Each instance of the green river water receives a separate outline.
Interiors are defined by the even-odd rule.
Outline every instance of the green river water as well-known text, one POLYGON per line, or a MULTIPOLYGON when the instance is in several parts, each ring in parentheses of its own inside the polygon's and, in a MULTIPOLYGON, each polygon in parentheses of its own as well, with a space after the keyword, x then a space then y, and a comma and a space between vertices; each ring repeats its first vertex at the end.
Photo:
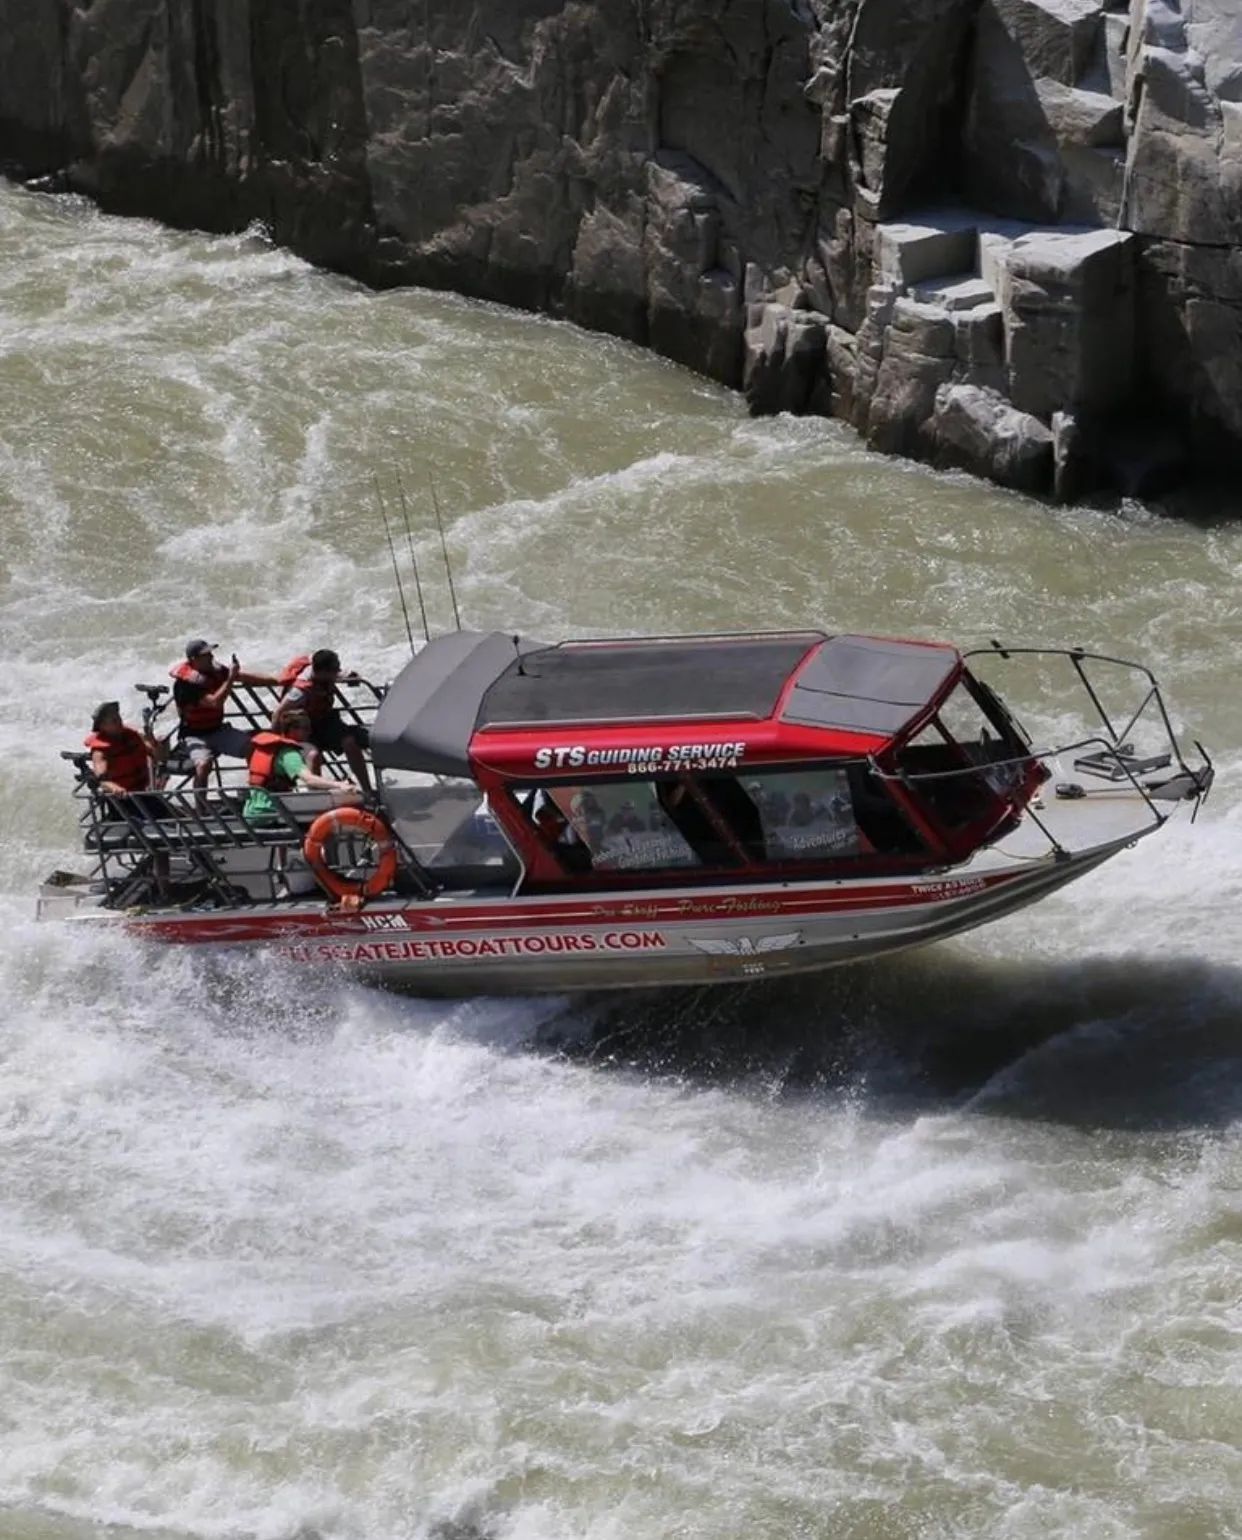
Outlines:
MULTIPOLYGON (((84 204, 0 187, 0 920, 0 1537, 9 1540, 717 1540, 1213 1540, 1242 1534, 1242 720, 1242 506, 1183 521, 1142 509, 1058 509, 870 454, 833 422, 748 419, 738 398, 631 348, 545 321, 421 292, 372 294, 247 237, 211 238, 102 217, 84 204), (406 645, 370 483, 401 472, 411 492, 425 572, 437 572, 426 482, 434 474, 466 622, 549 635, 812 625, 954 639, 1080 644, 1147 660, 1221 769, 1210 805, 1038 907, 948 945, 813 980, 711 993, 429 1005, 253 958, 213 961, 33 923, 33 889, 48 869, 76 861, 63 749, 80 743, 92 705, 170 667, 186 635, 204 633, 258 665, 328 642, 376 677, 401 665, 406 645)), ((1039 675, 1017 705, 1039 733, 1081 727, 1079 707, 1039 675)), ((435 624, 451 620, 443 583, 431 581, 435 624)))

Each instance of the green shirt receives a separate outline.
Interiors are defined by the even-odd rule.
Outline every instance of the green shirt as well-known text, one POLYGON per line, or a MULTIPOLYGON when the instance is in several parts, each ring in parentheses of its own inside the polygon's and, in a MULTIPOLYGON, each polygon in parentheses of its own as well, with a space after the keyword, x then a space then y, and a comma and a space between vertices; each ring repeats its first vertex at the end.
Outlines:
MULTIPOLYGON (((258 823, 280 821, 280 813, 271 793, 266 787, 256 787, 251 789, 241 815, 246 821, 258 823)), ((286 748, 280 751, 276 757, 274 766, 276 774, 295 784, 299 775, 305 771, 306 767, 302 754, 296 749, 286 748)))

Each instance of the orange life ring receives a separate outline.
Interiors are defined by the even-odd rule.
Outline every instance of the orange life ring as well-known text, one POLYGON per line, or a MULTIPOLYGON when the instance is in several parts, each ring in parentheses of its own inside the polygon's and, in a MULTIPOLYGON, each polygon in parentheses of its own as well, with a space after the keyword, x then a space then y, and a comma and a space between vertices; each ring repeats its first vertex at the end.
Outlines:
POLYGON ((303 853, 318 882, 328 893, 341 900, 375 897, 391 886, 397 873, 397 857, 392 831, 376 814, 357 807, 346 807, 321 813, 311 824, 303 844, 303 853), (351 881, 333 870, 328 864, 325 853, 326 843, 347 830, 370 839, 376 850, 376 868, 364 882, 351 881))

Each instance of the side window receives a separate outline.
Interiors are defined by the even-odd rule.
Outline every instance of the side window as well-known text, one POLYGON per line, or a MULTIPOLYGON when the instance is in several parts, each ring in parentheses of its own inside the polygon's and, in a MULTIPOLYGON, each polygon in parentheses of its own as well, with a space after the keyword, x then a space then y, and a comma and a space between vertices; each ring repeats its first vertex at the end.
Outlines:
POLYGON ((1021 783, 1026 767, 1025 762, 1016 764, 1004 763, 1023 757, 1026 746, 1018 740, 1014 729, 1002 719, 999 727, 963 683, 959 684, 944 702, 938 715, 943 727, 964 750, 971 763, 984 767, 983 780, 999 795, 1006 795, 1021 783))
POLYGON ((679 782, 656 782, 636 776, 620 782, 593 782, 587 785, 552 785, 516 789, 518 800, 544 839, 570 867, 599 872, 633 870, 664 871, 713 864, 712 840, 716 837, 709 822, 679 782))
POLYGON ((1001 794, 1022 772, 1011 767, 979 768, 1009 756, 1009 748, 965 687, 958 684, 932 720, 900 752, 898 765, 909 776, 911 789, 932 810, 941 823, 953 829, 964 828, 986 816, 995 807, 994 795, 1001 794))
POLYGON ((868 852, 874 848, 860 829, 855 813, 848 774, 844 767, 824 765, 809 769, 758 772, 744 781, 744 787, 759 813, 768 861, 819 860, 868 852))
POLYGON ((488 806, 487 799, 473 781, 454 777, 436 777, 404 771, 384 772, 384 804, 396 832, 422 864, 437 873, 458 868, 495 868, 498 874, 517 870, 517 861, 488 806))

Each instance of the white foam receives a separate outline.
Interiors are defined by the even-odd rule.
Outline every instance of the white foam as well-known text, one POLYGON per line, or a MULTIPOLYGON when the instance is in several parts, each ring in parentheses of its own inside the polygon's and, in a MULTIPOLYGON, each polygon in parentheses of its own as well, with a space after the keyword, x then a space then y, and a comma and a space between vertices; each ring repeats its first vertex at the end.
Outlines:
MULTIPOLYGON (((0 812, 6 861, 0 912, 0 1503, 14 1536, 73 1535, 110 1522, 137 1534, 289 1540, 303 1527, 330 1540, 421 1539, 454 1522, 501 1540, 911 1529, 1008 1536, 1153 1533, 1180 1501, 1225 1534, 1236 1458, 1224 1445, 1238 1353, 1232 1320, 1242 825, 1242 712, 1235 690, 1237 533, 1055 510, 863 454, 836 424, 748 421, 738 400, 619 344, 438 295, 362 293, 246 236, 183 236, 0 190, 0 381, 13 408, 0 430, 0 497, 9 535, 0 578, 0 812), (1041 906, 930 954, 793 990, 717 996, 711 1005, 656 995, 613 1030, 608 1005, 564 1001, 419 1004, 252 958, 211 959, 31 922, 33 883, 74 856, 56 749, 79 742, 92 705, 171 665, 186 633, 208 631, 252 661, 275 664, 321 639, 379 678, 406 656, 370 480, 404 472, 422 571, 439 584, 426 474, 434 473, 467 621, 546 633, 789 624, 1106 645, 1151 656, 1223 768, 1213 803, 1041 906)), ((1081 726, 1080 710, 1039 679, 1021 705, 1049 733, 1081 726)))

